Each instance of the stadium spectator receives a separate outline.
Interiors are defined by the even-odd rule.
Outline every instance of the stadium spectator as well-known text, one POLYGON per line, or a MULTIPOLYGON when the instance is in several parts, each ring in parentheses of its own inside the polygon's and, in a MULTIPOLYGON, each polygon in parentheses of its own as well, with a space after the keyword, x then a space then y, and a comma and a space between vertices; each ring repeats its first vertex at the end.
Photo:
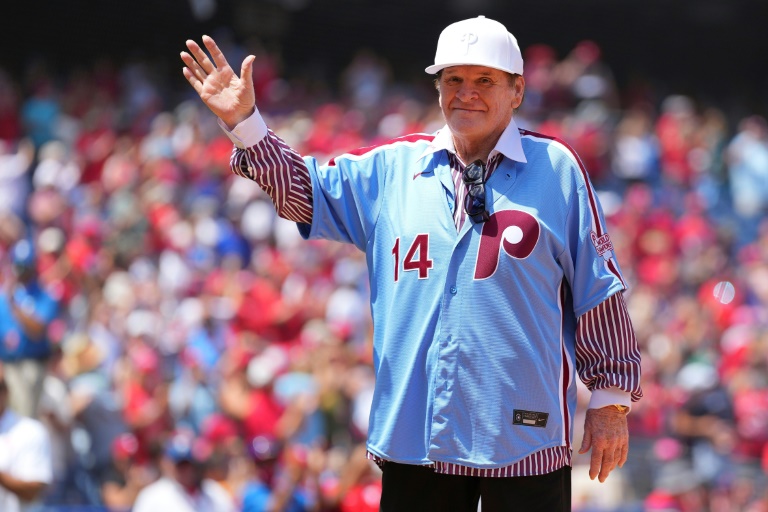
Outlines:
POLYGON ((0 296, 0 360, 4 363, 6 380, 10 383, 10 407, 22 415, 32 417, 36 415, 45 377, 48 369, 47 360, 51 354, 51 343, 48 329, 58 313, 58 301, 42 285, 39 279, 35 250, 31 241, 27 239, 23 239, 14 244, 10 252, 11 264, 11 272, 6 266, 2 269, 4 273, 3 292, 0 296))
POLYGON ((132 508, 139 493, 148 485, 155 481, 158 476, 153 466, 147 462, 142 462, 138 460, 139 443, 136 437, 130 433, 124 433, 115 438, 111 447, 112 465, 101 474, 101 494, 104 505, 109 512, 129 512, 132 508))
POLYGON ((68 378, 63 369, 63 352, 60 344, 56 344, 53 348, 52 356, 49 360, 49 368, 45 379, 38 410, 38 418, 43 424, 48 432, 51 448, 53 479, 52 484, 46 492, 45 502, 55 504, 76 502, 79 497, 74 491, 75 483, 72 477, 74 472, 74 451, 71 439, 74 422, 71 403, 69 399, 68 378))
POLYGON ((39 501, 47 487, 53 480, 50 442, 44 426, 36 419, 20 416, 9 408, 10 388, 15 384, 6 382, 4 365, 0 362, 0 509, 4 512, 23 512, 32 509, 39 501))
POLYGON ((729 176, 731 196, 735 212, 740 221, 738 239, 741 244, 756 237, 759 222, 763 219, 768 208, 768 122, 757 115, 743 119, 739 124, 739 131, 727 147, 727 156, 729 163, 729 176))
POLYGON ((132 510, 134 512, 167 512, 171 510, 181 512, 233 512, 237 509, 226 490, 213 480, 206 478, 206 461, 211 456, 210 446, 202 439, 187 431, 176 431, 165 443, 160 463, 162 477, 145 487, 139 492, 132 510))

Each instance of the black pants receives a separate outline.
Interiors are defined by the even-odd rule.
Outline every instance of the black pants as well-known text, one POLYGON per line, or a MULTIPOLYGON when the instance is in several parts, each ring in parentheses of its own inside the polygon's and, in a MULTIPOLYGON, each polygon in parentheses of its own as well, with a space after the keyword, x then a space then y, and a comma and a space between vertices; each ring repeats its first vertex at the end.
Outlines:
POLYGON ((383 464, 383 487, 380 511, 388 512, 477 512, 478 502, 482 497, 482 512, 571 512, 571 468, 567 466, 552 473, 537 476, 498 478, 437 474, 431 467, 399 464, 388 461, 383 464))

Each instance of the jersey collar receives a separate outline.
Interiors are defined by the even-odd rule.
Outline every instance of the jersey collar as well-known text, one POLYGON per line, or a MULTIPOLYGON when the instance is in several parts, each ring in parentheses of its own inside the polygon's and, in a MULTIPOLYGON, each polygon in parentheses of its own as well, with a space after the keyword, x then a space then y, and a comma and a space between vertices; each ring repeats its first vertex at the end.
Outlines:
MULTIPOLYGON (((520 132, 514 120, 512 118, 500 137, 496 145, 489 155, 489 159, 493 157, 496 153, 500 153, 511 160, 524 163, 528 163, 522 147, 520 132)), ((451 153, 456 153, 450 130, 446 125, 438 131, 432 141, 419 158, 423 158, 442 150, 446 150, 451 153)))

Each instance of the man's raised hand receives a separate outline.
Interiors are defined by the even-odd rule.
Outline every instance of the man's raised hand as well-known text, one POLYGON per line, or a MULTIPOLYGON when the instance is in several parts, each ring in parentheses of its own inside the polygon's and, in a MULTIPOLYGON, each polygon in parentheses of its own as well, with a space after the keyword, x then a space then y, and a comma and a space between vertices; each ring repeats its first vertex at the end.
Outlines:
POLYGON ((187 40, 186 45, 190 52, 181 52, 181 58, 186 65, 183 69, 183 74, 210 110, 231 129, 254 113, 255 103, 255 96, 252 77, 252 68, 255 57, 251 54, 243 60, 239 78, 234 72, 213 39, 204 35, 202 39, 203 43, 210 53, 213 63, 194 40, 187 40))

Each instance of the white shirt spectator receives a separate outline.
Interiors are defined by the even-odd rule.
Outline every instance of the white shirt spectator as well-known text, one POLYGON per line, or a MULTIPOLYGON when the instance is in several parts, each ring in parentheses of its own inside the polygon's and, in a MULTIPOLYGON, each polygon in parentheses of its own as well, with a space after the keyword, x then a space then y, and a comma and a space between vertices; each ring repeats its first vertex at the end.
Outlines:
MULTIPOLYGON (((0 418, 0 470, 17 479, 29 482, 40 482, 48 484, 52 483, 52 460, 50 442, 48 435, 42 423, 34 419, 20 416, 7 408, 0 418)), ((36 503, 30 502, 21 502, 15 494, 0 485, 0 512, 23 512, 36 503)))
POLYGON ((70 438, 73 415, 67 387, 64 381, 59 377, 49 373, 45 378, 38 408, 37 416, 47 431, 50 439, 52 467, 54 479, 58 481, 65 479, 73 454, 70 438))
POLYGON ((18 216, 22 215, 26 208, 26 200, 30 192, 26 174, 33 157, 33 151, 23 144, 16 153, 0 141, 0 177, 0 211, 10 212, 18 216))
POLYGON ((199 491, 193 495, 189 493, 177 482, 170 478, 164 477, 143 489, 137 497, 132 512, 236 512, 233 501, 222 486, 214 481, 209 479, 204 480, 199 491))

